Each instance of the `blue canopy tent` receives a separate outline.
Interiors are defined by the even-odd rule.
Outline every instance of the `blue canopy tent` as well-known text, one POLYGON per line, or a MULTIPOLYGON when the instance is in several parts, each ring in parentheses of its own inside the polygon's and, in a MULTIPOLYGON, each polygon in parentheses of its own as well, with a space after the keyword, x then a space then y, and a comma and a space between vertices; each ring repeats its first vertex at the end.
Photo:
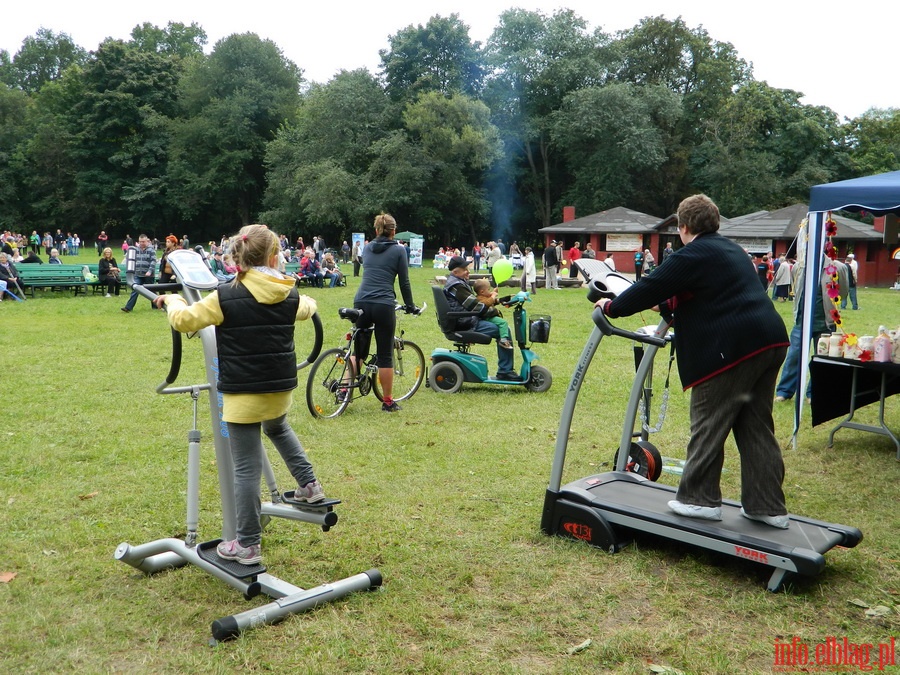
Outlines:
POLYGON ((804 288, 803 325, 801 361, 802 365, 796 404, 794 442, 799 428, 802 403, 805 397, 798 393, 806 391, 813 314, 814 290, 821 274, 825 239, 824 226, 828 212, 840 210, 855 212, 865 211, 875 215, 900 214, 900 170, 866 177, 813 186, 810 193, 808 235, 805 250, 807 265, 804 288))

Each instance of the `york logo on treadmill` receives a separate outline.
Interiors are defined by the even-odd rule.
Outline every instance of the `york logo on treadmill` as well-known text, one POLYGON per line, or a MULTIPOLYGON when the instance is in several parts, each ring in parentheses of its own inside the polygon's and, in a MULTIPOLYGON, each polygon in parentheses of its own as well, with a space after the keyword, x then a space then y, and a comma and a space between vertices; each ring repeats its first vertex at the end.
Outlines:
POLYGON ((764 564, 768 564, 767 554, 759 551, 736 545, 735 547, 735 554, 736 556, 764 564))
POLYGON ((584 524, 573 522, 565 522, 563 525, 563 529, 572 536, 578 539, 586 541, 590 541, 592 537, 592 528, 584 524))

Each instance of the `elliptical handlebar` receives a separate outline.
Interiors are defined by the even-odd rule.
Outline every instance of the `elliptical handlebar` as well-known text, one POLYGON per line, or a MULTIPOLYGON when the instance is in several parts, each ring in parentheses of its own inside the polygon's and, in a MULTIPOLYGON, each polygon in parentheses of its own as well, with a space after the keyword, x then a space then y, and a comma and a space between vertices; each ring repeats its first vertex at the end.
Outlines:
MULTIPOLYGON (((179 374, 182 356, 182 334, 172 328, 172 358, 169 372, 164 382, 157 387, 157 393, 183 393, 191 391, 194 387, 167 388, 175 382, 179 374)), ((311 316, 314 332, 314 341, 311 351, 304 361, 298 363, 297 370, 299 371, 315 362, 321 351, 324 339, 324 333, 322 321, 317 312, 311 316)), ((134 285, 133 289, 140 295, 153 302, 159 297, 158 291, 182 291, 182 283, 134 285)), ((210 385, 206 384, 200 388, 208 389, 210 385)))
POLYGON ((311 352, 302 363, 298 363, 297 370, 299 371, 315 362, 321 351, 323 344, 323 325, 321 319, 317 312, 312 315, 311 319, 314 330, 314 343, 311 352))
POLYGON ((140 295, 146 298, 152 302, 156 300, 160 292, 165 291, 172 291, 177 292, 182 290, 182 283, 165 283, 163 284, 149 284, 145 285, 141 284, 132 285, 132 289, 136 291, 140 295))
POLYGON ((630 331, 619 328, 611 324, 601 308, 597 306, 592 313, 592 319, 597 327, 604 336, 615 336, 624 337, 639 342, 660 347, 664 347, 667 342, 666 338, 639 332, 630 331))

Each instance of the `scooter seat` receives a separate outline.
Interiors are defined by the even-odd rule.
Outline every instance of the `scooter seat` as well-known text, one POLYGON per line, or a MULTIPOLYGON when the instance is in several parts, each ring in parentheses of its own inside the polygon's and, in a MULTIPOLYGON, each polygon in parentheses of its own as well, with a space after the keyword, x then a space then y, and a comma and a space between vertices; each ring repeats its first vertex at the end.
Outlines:
POLYGON ((447 339, 455 343, 478 344, 488 344, 492 341, 491 337, 485 334, 474 331, 455 331, 444 333, 444 334, 447 339))

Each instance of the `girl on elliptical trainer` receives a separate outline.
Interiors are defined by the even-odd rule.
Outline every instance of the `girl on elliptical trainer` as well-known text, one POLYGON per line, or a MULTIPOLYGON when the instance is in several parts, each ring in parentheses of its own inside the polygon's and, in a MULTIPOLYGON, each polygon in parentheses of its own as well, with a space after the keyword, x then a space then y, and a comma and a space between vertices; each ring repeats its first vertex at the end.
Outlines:
POLYGON ((220 543, 216 551, 221 558, 245 565, 261 563, 260 483, 264 450, 260 430, 271 440, 298 484, 294 499, 309 503, 321 502, 325 496, 302 445, 287 420, 287 414, 292 402, 292 392, 298 385, 296 355, 294 349, 294 326, 297 321, 309 319, 318 309, 314 300, 297 292, 294 280, 279 273, 275 268, 279 245, 277 236, 263 224, 244 226, 231 240, 230 253, 237 267, 237 275, 232 282, 221 285, 202 300, 189 307, 180 294, 161 295, 155 300, 157 307, 167 306, 169 324, 178 332, 193 332, 211 325, 216 326, 219 370, 218 390, 223 395, 223 419, 227 424, 230 447, 233 460, 237 539, 220 543))
POLYGON ((783 490, 784 464, 774 430, 772 407, 776 379, 789 343, 784 322, 759 282, 743 248, 718 233, 720 219, 718 207, 704 194, 687 197, 678 207, 678 230, 683 247, 669 255, 664 264, 613 299, 600 299, 596 304, 609 317, 624 317, 658 306, 663 315, 675 318, 674 342, 680 377, 685 390, 692 389, 690 405, 691 430, 686 462, 675 500, 668 502, 669 508, 680 516, 719 521, 722 499, 720 484, 726 438, 732 431, 740 455, 742 516, 785 530, 789 525, 783 490))

